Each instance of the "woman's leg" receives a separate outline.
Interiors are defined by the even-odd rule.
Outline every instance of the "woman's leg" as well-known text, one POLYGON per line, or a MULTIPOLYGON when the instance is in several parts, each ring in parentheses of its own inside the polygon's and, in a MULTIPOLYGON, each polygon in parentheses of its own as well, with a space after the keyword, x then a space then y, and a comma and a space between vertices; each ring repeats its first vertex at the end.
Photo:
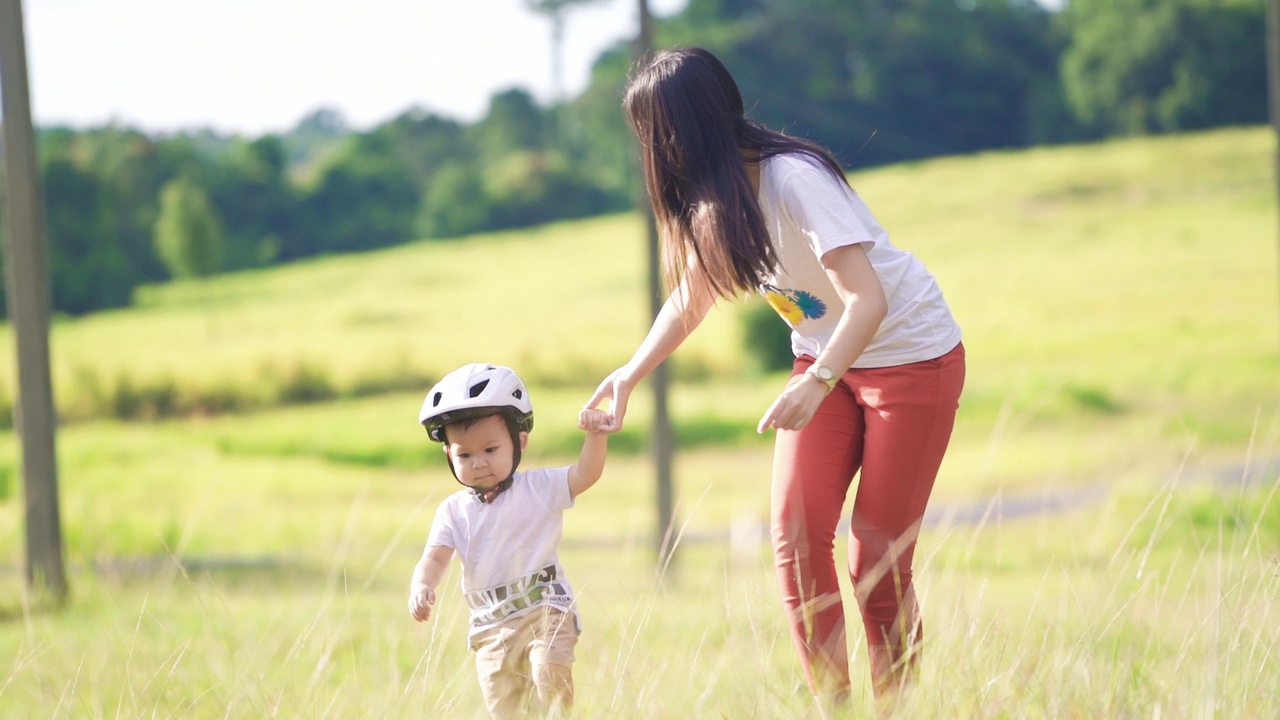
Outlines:
POLYGON ((962 345, 939 359, 896 367, 852 371, 859 401, 867 407, 865 440, 860 477, 853 508, 849 546, 850 570, 867 637, 873 687, 880 696, 907 682, 912 675, 922 632, 912 581, 912 559, 923 515, 951 434, 965 373, 964 352, 962 345))
MULTIPOLYGON (((776 435, 771 496, 771 520, 774 555, 782 597, 809 686, 813 692, 843 694, 850 688, 845 623, 833 551, 835 535, 848 489, 861 459, 863 430, 862 413, 848 387, 840 383, 820 407, 811 422, 799 431, 779 431, 776 435)), ((795 372, 800 373, 813 361, 804 357, 796 362, 795 372)))

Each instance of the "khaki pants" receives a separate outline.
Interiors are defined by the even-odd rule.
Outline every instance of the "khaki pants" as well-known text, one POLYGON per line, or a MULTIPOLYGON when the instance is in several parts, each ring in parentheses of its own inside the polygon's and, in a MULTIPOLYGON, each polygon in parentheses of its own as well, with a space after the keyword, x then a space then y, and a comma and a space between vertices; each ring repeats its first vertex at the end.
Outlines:
POLYGON ((478 679, 489 712, 495 718, 523 717, 535 708, 538 713, 567 715, 573 701, 574 689, 571 669, 578 635, 576 619, 572 614, 547 606, 541 606, 529 613, 505 621, 499 625, 482 631, 472 638, 470 644, 475 653, 478 679))

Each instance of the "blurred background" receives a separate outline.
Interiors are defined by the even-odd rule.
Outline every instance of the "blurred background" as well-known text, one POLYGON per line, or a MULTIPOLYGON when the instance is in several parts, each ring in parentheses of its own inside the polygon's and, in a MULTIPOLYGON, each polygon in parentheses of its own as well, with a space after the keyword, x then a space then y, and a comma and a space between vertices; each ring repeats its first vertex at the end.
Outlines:
MULTIPOLYGON (((206 274, 272 266, 305 258, 613 212, 631 206, 634 194, 630 141, 618 107, 638 22, 635 4, 619 0, 566 2, 372 3, 357 13, 339 3, 255 3, 35 0, 27 4, 33 97, 48 218, 54 309, 69 316, 129 305, 138 286, 197 271, 206 274), (153 236, 167 186, 173 199, 196 195, 218 226, 219 253, 198 269, 167 262, 153 236)), ((829 145, 850 169, 981 151, 1266 122, 1264 0, 1077 1, 1064 11, 1031 0, 777 3, 746 0, 655 2, 654 45, 705 44, 734 69, 758 121, 829 145)))
MULTIPOLYGON (((570 463, 582 443, 575 416, 601 378, 627 359, 649 324, 648 243, 632 143, 619 107, 647 4, 652 46, 703 45, 734 72, 754 120, 830 146, 895 243, 918 255, 937 277, 965 333, 970 376, 916 558, 931 647, 909 717, 1275 717, 1280 696, 1280 510, 1280 282, 1275 134, 1268 125, 1267 0, 471 0, 461 3, 198 0, 24 0, 25 26, 52 309, 50 344, 62 545, 69 595, 50 601, 27 574, 22 458, 12 412, 20 394, 14 352, 0 353, 0 705, 19 716, 474 717, 479 706, 453 574, 437 621, 412 625, 403 594, 437 503, 458 487, 415 420, 423 394, 443 374, 467 361, 509 364, 529 383, 538 422, 525 463, 570 463)), ((606 477, 567 516, 563 557, 583 603, 579 711, 584 717, 827 717, 808 702, 776 599, 766 533, 771 438, 753 431, 790 367, 785 327, 759 297, 720 305, 671 361, 672 507, 661 509, 652 456, 658 401, 642 391, 611 447, 606 477), (679 554, 657 552, 669 519, 679 554)), ((864 689, 849 717, 871 709, 864 689)))

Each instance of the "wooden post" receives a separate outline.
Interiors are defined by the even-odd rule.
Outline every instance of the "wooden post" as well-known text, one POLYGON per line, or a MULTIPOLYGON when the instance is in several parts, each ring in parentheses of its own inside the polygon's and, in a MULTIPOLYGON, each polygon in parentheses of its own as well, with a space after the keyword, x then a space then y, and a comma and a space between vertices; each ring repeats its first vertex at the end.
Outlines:
MULTIPOLYGON (((1267 36, 1267 70, 1269 102, 1269 115, 1276 141, 1275 169, 1277 186, 1278 214, 1280 214, 1280 0, 1268 0, 1266 28, 1267 36)), ((1280 270, 1280 256, 1278 258, 1278 270, 1280 270)), ((1278 245, 1278 255, 1280 255, 1280 245, 1278 245)))
MULTIPOLYGON (((670 359, 656 367, 649 377, 654 397, 652 447, 657 483, 657 522, 656 545, 659 567, 673 570, 676 535, 674 516, 673 468, 674 456, 674 441, 669 412, 668 399, 670 383, 670 359)), ((651 318, 656 318, 665 300, 661 279, 659 253, 659 240, 654 218, 642 190, 638 204, 644 218, 647 235, 648 290, 651 318)), ((649 11, 647 0, 638 0, 639 30, 634 54, 639 62, 652 50, 652 16, 649 11)))
POLYGON ((43 231, 43 217, 34 134, 30 106, 23 19, 20 0, 0 0, 0 110, 3 114, 3 150, 6 181, 5 204, 6 232, 5 285, 7 302, 17 344, 17 378, 15 424, 21 440, 21 461, 25 502, 26 576, 29 588, 51 592, 59 601, 66 598, 68 590, 63 564, 54 437, 56 420, 53 408, 48 336, 50 304, 43 231))

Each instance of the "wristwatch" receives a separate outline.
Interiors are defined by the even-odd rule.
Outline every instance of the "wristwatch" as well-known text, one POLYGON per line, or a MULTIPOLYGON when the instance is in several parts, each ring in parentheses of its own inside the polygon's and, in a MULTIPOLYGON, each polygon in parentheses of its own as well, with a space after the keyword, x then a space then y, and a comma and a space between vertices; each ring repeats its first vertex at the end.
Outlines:
POLYGON ((805 374, 814 377, 826 385, 828 394, 832 391, 838 381, 838 377, 832 369, 822 364, 814 364, 807 369, 805 374))

